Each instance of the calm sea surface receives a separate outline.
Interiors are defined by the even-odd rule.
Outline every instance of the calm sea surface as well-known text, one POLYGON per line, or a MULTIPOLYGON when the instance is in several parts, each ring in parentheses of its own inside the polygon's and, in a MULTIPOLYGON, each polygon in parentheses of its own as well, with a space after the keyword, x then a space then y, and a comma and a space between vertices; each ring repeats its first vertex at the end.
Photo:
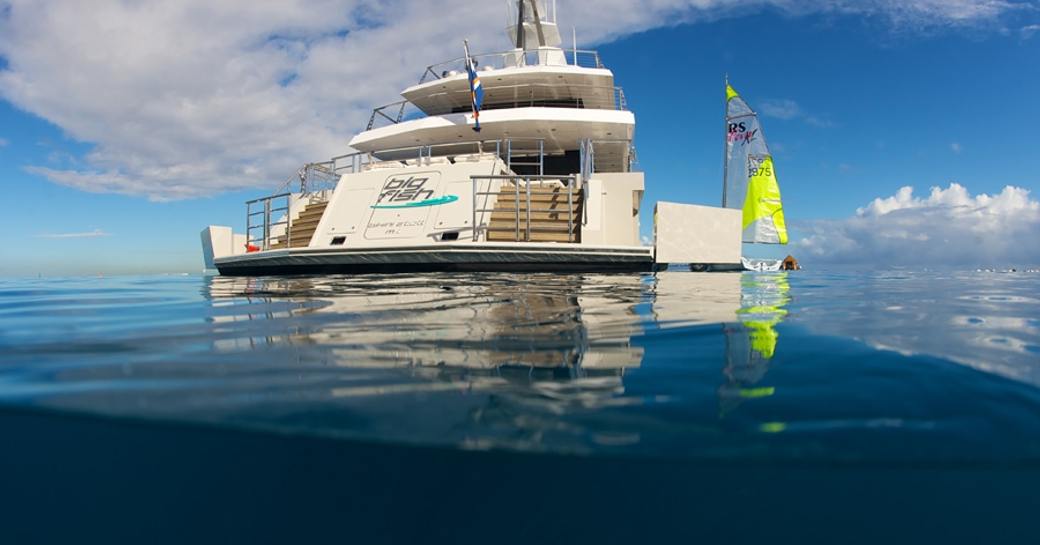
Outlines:
MULTIPOLYGON (((7 443, 25 450, 7 462, 34 476, 6 484, 25 493, 49 478, 79 480, 102 464, 107 476, 97 483, 70 483, 69 488, 131 486, 143 475, 167 479, 154 467, 123 476, 101 461, 120 459, 119 468, 149 458, 174 468, 183 461, 176 453, 202 446, 189 474, 213 483, 227 476, 227 468, 261 459, 269 477, 287 472, 287 460, 334 451, 370 473, 452 475, 482 497, 495 478, 458 469, 517 464, 511 478, 544 488, 571 477, 612 485, 589 496, 628 495, 635 504, 605 515, 608 520, 662 501, 669 505, 642 515, 665 516, 703 485, 721 503, 771 499, 770 513, 724 514, 716 535, 770 533, 756 522, 825 480, 837 489, 812 491, 814 501, 873 490, 869 503, 885 504, 877 470, 969 471, 913 486, 896 496, 933 490, 936 522, 975 508, 945 505, 960 494, 994 509, 993 518, 1040 505, 1035 496, 995 482, 1024 483, 1034 492, 1040 463, 1040 273, 887 271, 718 274, 673 271, 643 275, 436 274, 400 276, 237 278, 190 276, 0 280, 0 410, 7 443), (668 484, 644 490, 657 477, 635 473, 671 463, 666 474, 692 483, 674 496, 656 497, 668 484), (43 456, 58 468, 79 457, 94 460, 61 478, 33 462, 43 456), (370 460, 394 460, 392 470, 356 460, 351 449, 383 449, 370 460), (789 473, 818 468, 839 472, 823 480, 789 473), (298 444, 309 453, 269 459, 263 457, 298 444), (568 463, 580 468, 604 467, 603 474, 559 473, 568 463), (432 452, 458 466, 427 467, 432 452), (751 476, 763 468, 786 468, 782 476, 751 476), (724 471, 736 471, 729 487, 714 481, 724 471), (123 440, 144 450, 113 453, 123 440), (675 470, 717 468, 706 477, 675 470), (757 493, 754 481, 774 489, 757 493), (840 478, 860 480, 839 487, 840 478)), ((414 492, 426 508, 447 500, 464 520, 480 497, 432 498, 429 484, 418 493, 394 481, 393 503, 414 492)), ((516 493, 565 519, 573 504, 527 491, 516 493)), ((1020 527, 992 520, 977 535, 1014 539, 1020 527)), ((604 542, 627 534, 582 523, 578 534, 604 542)), ((336 476, 342 465, 325 459, 331 473, 315 478, 360 483, 358 475, 336 476)), ((657 521, 669 536, 696 537, 691 527, 657 521)), ((380 530, 364 541, 410 541, 416 537, 380 530)), ((942 536, 909 523, 900 535, 942 536)), ((569 524, 548 516, 563 537, 569 524)), ((460 534, 425 534, 448 542, 460 534)), ((319 485, 292 492, 305 497, 319 485)))

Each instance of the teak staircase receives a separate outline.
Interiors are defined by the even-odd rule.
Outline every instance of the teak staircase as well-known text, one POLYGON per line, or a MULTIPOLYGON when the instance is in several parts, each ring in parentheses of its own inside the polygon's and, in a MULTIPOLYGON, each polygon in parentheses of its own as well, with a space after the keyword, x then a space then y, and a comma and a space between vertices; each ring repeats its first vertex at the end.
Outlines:
POLYGON ((308 246, 326 209, 328 201, 309 203, 302 208, 298 217, 291 222, 288 239, 279 239, 271 244, 270 249, 299 248, 308 246))
POLYGON ((568 203, 568 187, 554 183, 530 183, 530 210, 528 210, 527 187, 520 185, 518 198, 517 185, 503 183, 497 195, 487 231, 487 240, 499 242, 505 241, 544 242, 580 242, 582 210, 582 197, 580 188, 570 189, 570 203, 568 203))

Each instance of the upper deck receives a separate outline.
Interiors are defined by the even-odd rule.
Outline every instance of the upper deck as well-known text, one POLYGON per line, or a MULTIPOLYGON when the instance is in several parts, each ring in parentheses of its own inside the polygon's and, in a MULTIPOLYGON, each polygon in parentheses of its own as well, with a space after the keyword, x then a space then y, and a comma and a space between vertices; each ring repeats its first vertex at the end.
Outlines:
POLYGON ((403 100, 375 108, 365 130, 350 140, 350 146, 362 152, 377 153, 381 150, 420 146, 449 150, 453 144, 470 140, 477 119, 472 110, 468 63, 477 71, 483 92, 480 119, 480 138, 487 140, 536 139, 545 142, 549 154, 575 154, 581 141, 624 141, 628 150, 634 136, 635 118, 629 110, 623 90, 614 84, 614 74, 604 65, 597 51, 578 50, 576 39, 570 48, 564 48, 556 22, 556 4, 542 0, 514 0, 508 3, 510 19, 507 34, 514 47, 505 51, 471 55, 466 45, 466 56, 426 66, 417 83, 401 91, 403 100))
MULTIPOLYGON (((483 110, 529 106, 607 109, 623 109, 623 93, 614 84, 613 73, 602 66, 597 52, 543 47, 529 51, 514 50, 473 56, 484 91, 483 110)), ((427 67, 419 83, 404 90, 401 96, 426 115, 468 112, 470 108, 469 84, 463 57, 427 67)))
MULTIPOLYGON (((581 140, 633 140, 635 121, 621 88, 614 86, 613 73, 602 66, 598 52, 582 50, 540 47, 527 51, 515 50, 474 56, 484 89, 481 123, 484 129, 480 136, 489 139, 530 138, 543 139, 559 152, 574 151, 581 140)), ((375 109, 365 130, 349 142, 355 149, 366 151, 420 145, 441 145, 467 140, 474 121, 471 113, 468 77, 464 68, 465 58, 460 58, 426 67, 419 83, 402 91, 405 99, 375 109)))

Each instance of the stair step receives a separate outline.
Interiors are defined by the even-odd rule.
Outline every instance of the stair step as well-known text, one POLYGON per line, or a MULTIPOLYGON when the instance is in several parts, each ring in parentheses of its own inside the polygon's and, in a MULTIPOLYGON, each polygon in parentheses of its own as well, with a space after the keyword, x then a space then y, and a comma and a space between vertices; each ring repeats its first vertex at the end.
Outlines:
MULTIPOLYGON (((560 232, 577 231, 577 225, 569 227, 566 222, 561 224, 553 223, 540 223, 532 222, 529 229, 533 232, 539 231, 542 232, 560 232)), ((488 230, 495 231, 516 231, 517 225, 511 222, 493 222, 488 225, 488 230)), ((521 222, 519 229, 523 234, 528 228, 525 222, 521 222)))
MULTIPOLYGON (((558 195, 567 195, 568 193, 566 189, 552 188, 543 188, 545 189, 531 188, 531 194, 543 194, 547 195, 551 194, 558 195)), ((508 187, 499 187, 499 194, 516 194, 516 189, 510 186, 508 187)), ((581 193, 581 189, 573 189, 571 192, 572 195, 577 195, 581 193)), ((519 193, 522 194, 526 194, 526 190, 521 186, 519 193)))
MULTIPOLYGON (((547 192, 543 193, 537 192, 531 192, 531 199, 540 199, 544 200, 549 199, 554 199, 567 200, 567 192, 547 192)), ((500 191, 497 195, 499 199, 511 199, 515 201, 517 194, 511 191, 500 191)), ((572 200, 576 200, 581 198, 580 193, 572 193, 571 196, 572 200)), ((527 196, 525 192, 521 191, 519 195, 521 201, 526 200, 527 196)))
MULTIPOLYGON (((557 221, 567 223, 569 215, 567 209, 549 212, 537 211, 533 211, 529 214, 526 210, 521 210, 518 215, 514 210, 496 210, 491 214, 490 221, 494 222, 499 221, 515 221, 526 222, 530 214, 531 221, 557 221)), ((579 222, 581 218, 580 212, 576 210, 571 219, 575 222, 579 222)))
POLYGON ((575 243, 580 242, 580 236, 570 235, 567 233, 540 233, 536 232, 530 234, 530 240, 527 240, 524 232, 521 232, 519 241, 515 238, 515 233, 498 231, 488 231, 487 240, 493 242, 573 242, 575 243))
POLYGON ((565 209, 557 212, 531 212, 529 218, 526 210, 521 210, 519 214, 512 210, 509 211, 497 211, 491 214, 491 218, 492 222, 505 222, 516 223, 518 219, 521 224, 528 222, 545 222, 553 224, 566 224, 567 222, 578 223, 581 217, 579 214, 569 215, 565 209))
MULTIPOLYGON (((536 210, 540 208, 548 209, 549 208, 566 210, 570 208, 578 209, 581 205, 577 200, 569 203, 566 199, 550 200, 538 200, 532 198, 530 202, 531 208, 536 210)), ((518 204, 514 199, 499 199, 494 206, 495 209, 505 210, 526 209, 528 204, 526 200, 522 199, 518 204)))

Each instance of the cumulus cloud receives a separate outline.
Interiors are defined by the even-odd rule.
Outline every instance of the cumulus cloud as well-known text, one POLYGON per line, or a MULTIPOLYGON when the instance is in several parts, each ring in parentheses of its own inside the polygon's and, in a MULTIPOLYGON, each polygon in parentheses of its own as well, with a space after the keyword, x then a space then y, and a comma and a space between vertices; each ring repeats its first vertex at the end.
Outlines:
MULTIPOLYGON (((402 88, 415 82, 426 65, 459 56, 464 35, 479 52, 505 49, 503 3, 472 0, 284 0, 279 2, 187 0, 161 2, 0 0, 0 97, 59 126, 72 138, 94 145, 81 164, 58 168, 35 165, 30 171, 61 184, 85 190, 149 196, 154 199, 187 198, 249 187, 271 187, 305 162, 343 153, 350 136, 364 127, 372 107, 393 101, 402 88), (458 25, 456 21, 482 21, 488 24, 458 25)), ((577 24, 581 43, 590 45, 659 26, 724 18, 768 7, 793 16, 815 13, 856 15, 883 20, 899 28, 955 28, 994 24, 1021 5, 1003 0, 665 0, 641 3, 636 10, 629 0, 564 0, 558 5, 562 25, 577 24)))
POLYGON ((37 238, 60 239, 83 238, 95 238, 111 236, 110 234, 100 229, 94 229, 96 230, 85 232, 59 233, 55 234, 43 234, 37 235, 37 238))
POLYGON ((1028 189, 1008 185, 997 195, 970 194, 966 188, 953 182, 947 188, 933 187, 927 197, 917 197, 910 186, 901 188, 893 196, 876 199, 847 219, 812 222, 802 227, 803 237, 794 243, 795 247, 821 261, 844 263, 869 263, 919 265, 957 264, 964 265, 1040 264, 1040 244, 1036 243, 1040 230, 1040 202, 1031 198, 1028 189))

